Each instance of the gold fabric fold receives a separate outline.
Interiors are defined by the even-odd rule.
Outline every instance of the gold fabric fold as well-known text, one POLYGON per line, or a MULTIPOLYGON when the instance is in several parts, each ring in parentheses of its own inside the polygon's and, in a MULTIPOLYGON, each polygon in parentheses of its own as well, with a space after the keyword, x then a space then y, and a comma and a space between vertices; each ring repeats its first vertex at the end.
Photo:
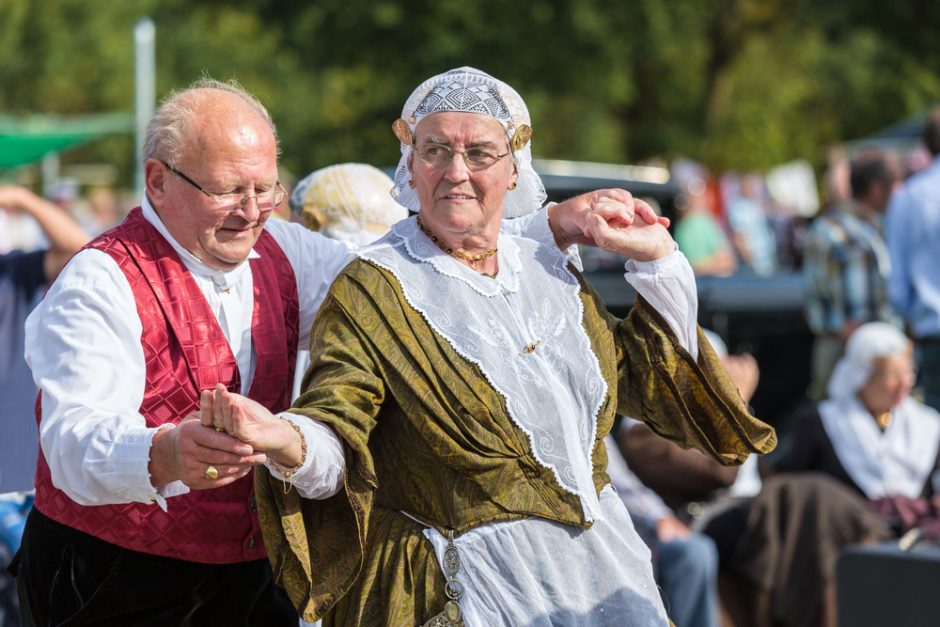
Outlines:
MULTIPOLYGON (((578 498, 562 489, 552 474, 535 459, 525 435, 510 419, 503 398, 489 385, 478 368, 457 354, 406 301, 393 274, 359 259, 349 264, 333 285, 311 332, 312 365, 304 380, 305 391, 290 411, 330 425, 344 442, 347 464, 344 490, 325 500, 303 500, 264 470, 256 473, 256 488, 263 533, 275 576, 307 621, 324 617, 324 625, 421 624, 444 609, 443 576, 421 525, 401 513, 406 512, 436 527, 461 533, 481 524, 536 516, 576 526, 587 526, 578 498)), ((603 437, 609 432, 618 411, 648 422, 653 429, 685 446, 694 446, 725 464, 741 463, 749 452, 766 452, 775 446, 774 430, 752 417, 701 333, 697 362, 681 347, 661 317, 641 299, 625 321, 610 317, 596 293, 582 280, 585 327, 610 390, 600 410, 593 459, 596 490, 608 483, 603 437)))

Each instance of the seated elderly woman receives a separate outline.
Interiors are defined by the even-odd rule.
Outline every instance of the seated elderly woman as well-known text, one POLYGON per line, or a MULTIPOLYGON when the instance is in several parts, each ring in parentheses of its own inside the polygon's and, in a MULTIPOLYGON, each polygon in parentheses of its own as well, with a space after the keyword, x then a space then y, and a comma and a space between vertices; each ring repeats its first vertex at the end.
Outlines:
POLYGON ((849 339, 844 356, 838 362, 828 385, 829 398, 799 418, 795 423, 792 440, 784 455, 774 464, 775 472, 819 471, 830 475, 872 501, 896 498, 907 499, 929 498, 937 493, 940 483, 940 413, 912 398, 910 394, 914 380, 911 343, 898 329, 886 323, 873 322, 858 327, 849 339))
POLYGON ((696 325, 697 299, 691 268, 651 209, 622 192, 598 195, 581 216, 586 238, 626 256, 627 279, 640 292, 627 320, 615 320, 577 270, 576 254, 500 231, 501 218, 535 210, 545 198, 541 182, 531 166, 529 114, 520 96, 509 86, 476 69, 461 68, 431 78, 414 91, 393 127, 403 151, 392 195, 419 214, 397 223, 386 237, 361 250, 335 281, 312 329, 312 363, 291 413, 277 418, 253 402, 222 390, 204 396, 203 419, 296 466, 256 476, 257 498, 265 540, 276 577, 307 620, 323 617, 326 625, 388 624, 397 625, 665 625, 668 619, 653 579, 649 555, 607 477, 604 440, 618 411, 642 419, 660 433, 730 465, 775 446, 775 432, 752 417, 696 325), (315 441, 282 424, 312 421, 322 431, 315 441))

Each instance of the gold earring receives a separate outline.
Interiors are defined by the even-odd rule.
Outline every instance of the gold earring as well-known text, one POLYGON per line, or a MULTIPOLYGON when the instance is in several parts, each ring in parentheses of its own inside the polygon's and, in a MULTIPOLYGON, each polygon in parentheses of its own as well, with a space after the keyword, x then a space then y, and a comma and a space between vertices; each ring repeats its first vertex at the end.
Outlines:
POLYGON ((408 186, 411 188, 415 188, 415 183, 413 179, 409 179, 408 182, 408 186))
POLYGON ((513 190, 517 188, 517 181, 513 180, 510 186, 510 190, 513 190))

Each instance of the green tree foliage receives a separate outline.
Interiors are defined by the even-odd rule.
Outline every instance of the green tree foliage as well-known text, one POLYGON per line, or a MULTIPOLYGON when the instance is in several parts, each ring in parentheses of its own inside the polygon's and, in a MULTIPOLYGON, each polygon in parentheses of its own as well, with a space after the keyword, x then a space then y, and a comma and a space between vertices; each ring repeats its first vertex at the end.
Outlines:
MULTIPOLYGON (((360 1, 334 0, 300 3, 284 0, 0 0, 0 113, 86 113, 133 108, 133 24, 149 15, 157 28, 158 94, 163 95, 204 74, 223 79, 235 78, 261 98, 279 125, 284 165, 298 175, 332 162, 353 160, 383 165, 395 164, 399 152, 389 128, 414 85, 430 75, 460 65, 478 66, 515 86, 529 103, 535 130, 533 146, 537 156, 621 162, 687 155, 717 168, 755 169, 800 157, 819 163, 829 143, 861 137, 929 105, 940 98, 940 81, 934 71, 940 61, 933 31, 940 5, 922 0, 903 0, 891 9, 870 0, 675 0, 549 0, 468 2, 464 0, 360 1)), ((116 137, 97 143, 69 158, 102 160, 118 164, 129 177, 134 157, 132 137, 116 137)))

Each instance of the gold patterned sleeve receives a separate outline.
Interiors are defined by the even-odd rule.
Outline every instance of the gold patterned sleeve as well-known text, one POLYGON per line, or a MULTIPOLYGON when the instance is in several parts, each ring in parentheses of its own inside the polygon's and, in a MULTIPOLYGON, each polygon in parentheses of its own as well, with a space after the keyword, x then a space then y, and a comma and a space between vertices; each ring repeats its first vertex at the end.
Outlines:
POLYGON ((637 296, 635 305, 625 320, 619 320, 607 313, 608 325, 614 338, 618 380, 618 413, 643 421, 655 432, 685 448, 695 447, 711 458, 725 465, 741 464, 751 453, 767 453, 776 446, 776 435, 773 428, 751 415, 746 405, 702 331, 698 329, 699 356, 696 361, 680 342, 663 317, 641 297, 637 296))
MULTIPOLYGON (((343 293, 357 288, 341 275, 321 308, 311 332, 311 354, 315 357, 304 380, 304 392, 289 411, 323 422, 334 429, 343 442, 346 465, 344 490, 324 500, 301 499, 295 490, 284 490, 285 484, 262 468, 255 472, 256 497, 263 535, 276 582, 283 587, 306 621, 316 620, 332 607, 354 584, 362 563, 373 497, 377 482, 368 440, 385 395, 385 387, 377 372, 369 343, 353 315, 341 303, 343 293)), ((358 311, 356 317, 368 316, 368 311, 358 311)))

